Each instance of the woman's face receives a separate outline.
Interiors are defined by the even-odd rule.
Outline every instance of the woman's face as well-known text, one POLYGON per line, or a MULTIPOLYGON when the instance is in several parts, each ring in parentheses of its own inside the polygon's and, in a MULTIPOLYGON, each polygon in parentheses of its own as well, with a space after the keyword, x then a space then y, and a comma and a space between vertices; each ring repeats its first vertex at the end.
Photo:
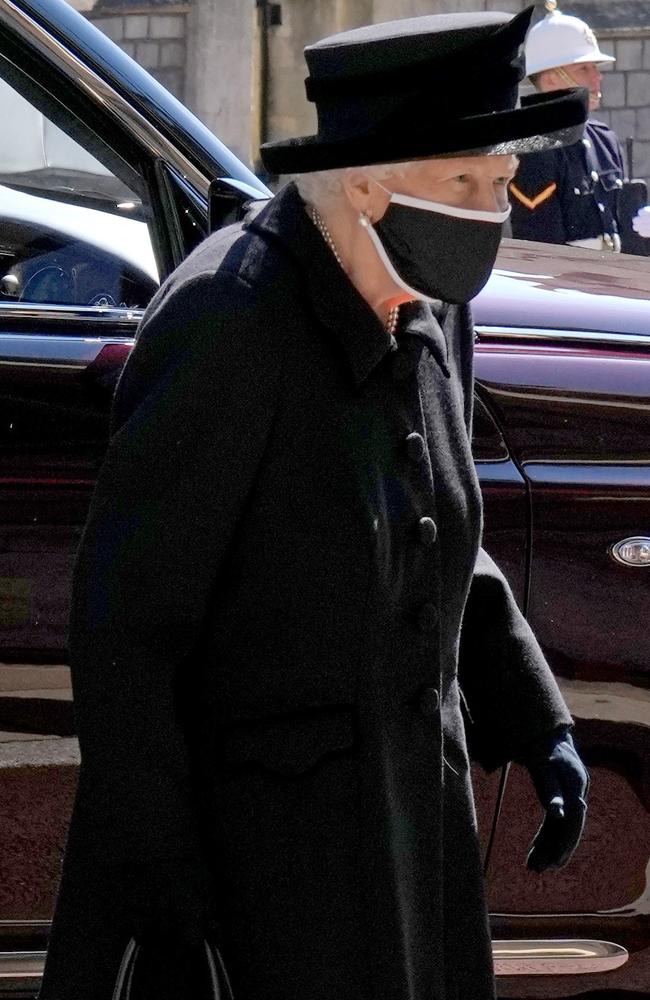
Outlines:
POLYGON ((389 196, 384 188, 393 193, 399 193, 451 206, 483 211, 504 211, 508 205, 508 183, 514 177, 518 163, 514 155, 484 155, 480 156, 451 157, 422 161, 421 165, 411 168, 406 175, 396 174, 379 183, 370 183, 368 193, 371 200, 368 214, 373 221, 379 221, 388 207, 389 196))

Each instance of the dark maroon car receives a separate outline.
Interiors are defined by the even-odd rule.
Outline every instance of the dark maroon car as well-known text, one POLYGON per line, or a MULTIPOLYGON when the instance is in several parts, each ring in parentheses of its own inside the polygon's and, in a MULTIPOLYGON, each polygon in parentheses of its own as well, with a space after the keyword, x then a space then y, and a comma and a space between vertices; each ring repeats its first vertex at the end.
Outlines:
MULTIPOLYGON (((132 344, 138 319, 160 281, 210 230, 237 217, 244 201, 269 195, 264 186, 160 86, 61 0, 0 0, 0 408, 0 998, 32 996, 37 988, 76 777, 77 752, 66 655, 66 627, 72 562, 107 439, 107 420, 112 390, 132 344)), ((500 996, 513 998, 562 997, 589 993, 650 998, 650 656, 646 648, 650 591, 650 272, 647 259, 601 255, 592 251, 509 242, 501 250, 498 270, 477 303, 475 458, 485 497, 487 547, 507 573, 518 599, 539 636, 575 718, 577 739, 593 776, 585 839, 570 864, 559 873, 536 876, 525 869, 526 850, 541 817, 531 784, 516 768, 474 778, 485 856, 500 996)))

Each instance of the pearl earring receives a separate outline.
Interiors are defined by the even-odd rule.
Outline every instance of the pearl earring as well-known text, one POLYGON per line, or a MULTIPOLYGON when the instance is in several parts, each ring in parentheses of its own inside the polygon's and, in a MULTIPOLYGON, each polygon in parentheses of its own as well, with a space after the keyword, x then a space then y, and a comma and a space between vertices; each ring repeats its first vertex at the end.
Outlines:
POLYGON ((359 216, 359 223, 362 227, 367 228, 371 226, 371 221, 365 213, 361 212, 359 216))

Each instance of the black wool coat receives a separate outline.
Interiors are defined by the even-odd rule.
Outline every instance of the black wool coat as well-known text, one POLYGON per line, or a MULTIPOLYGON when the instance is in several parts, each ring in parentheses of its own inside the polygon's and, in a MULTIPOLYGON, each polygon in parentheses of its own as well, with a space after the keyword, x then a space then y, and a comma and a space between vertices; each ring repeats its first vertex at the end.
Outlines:
POLYGON ((487 1000, 495 994, 460 686, 471 711, 473 751, 488 768, 523 754, 527 742, 571 720, 552 675, 500 572, 481 548, 481 499, 470 448, 473 334, 468 307, 405 305, 397 340, 392 339, 340 269, 290 184, 248 225, 232 227, 209 238, 170 278, 149 307, 116 395, 112 435, 76 567, 70 642, 82 765, 42 994, 43 1000, 110 1000, 118 960, 129 930, 124 904, 128 867, 143 857, 178 874, 199 857, 213 872, 224 956, 238 1000, 487 1000))

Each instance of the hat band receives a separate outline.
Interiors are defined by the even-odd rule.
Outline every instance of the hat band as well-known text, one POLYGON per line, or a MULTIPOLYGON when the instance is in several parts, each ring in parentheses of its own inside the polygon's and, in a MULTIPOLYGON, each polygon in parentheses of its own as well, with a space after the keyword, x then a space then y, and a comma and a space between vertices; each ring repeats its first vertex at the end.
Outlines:
POLYGON ((493 107, 503 90, 517 87, 525 75, 523 57, 513 54, 510 62, 497 68, 474 61, 467 69, 467 75, 460 81, 454 79, 458 71, 458 65, 453 66, 429 61, 398 73, 392 70, 351 77, 309 77, 305 80, 306 96, 311 103, 331 102, 347 102, 354 98, 401 94, 416 93, 420 96, 427 92, 434 93, 443 89, 447 99, 479 94, 485 102, 493 107))
POLYGON ((323 141, 340 141, 346 139, 381 137, 393 138, 396 133, 417 132, 430 127, 430 119, 433 115, 441 130, 466 118, 513 110, 516 106, 518 94, 518 78, 512 74, 507 85, 504 79, 496 87, 493 80, 483 89, 477 87, 464 94, 451 94, 449 83, 439 87, 435 83, 430 87, 431 101, 427 111, 423 114, 422 102, 415 93, 394 95, 390 98, 349 99, 345 102, 319 102, 318 107, 318 136, 323 141))

